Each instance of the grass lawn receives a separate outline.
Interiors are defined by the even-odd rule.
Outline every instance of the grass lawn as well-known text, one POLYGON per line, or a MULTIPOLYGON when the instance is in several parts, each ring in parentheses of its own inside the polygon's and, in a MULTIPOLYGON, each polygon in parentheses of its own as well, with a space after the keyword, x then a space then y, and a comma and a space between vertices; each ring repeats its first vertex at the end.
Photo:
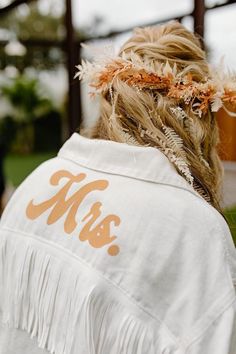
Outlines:
POLYGON ((5 167, 4 165, 6 177, 7 179, 12 185, 17 186, 24 180, 26 176, 30 174, 36 167, 44 161, 56 156, 56 152, 52 152, 48 153, 43 153, 27 155, 26 156, 10 154, 6 157, 5 162, 5 167))
POLYGON ((235 244, 236 246, 236 205, 234 208, 228 209, 225 210, 224 214, 227 220, 231 230, 232 236, 235 244))

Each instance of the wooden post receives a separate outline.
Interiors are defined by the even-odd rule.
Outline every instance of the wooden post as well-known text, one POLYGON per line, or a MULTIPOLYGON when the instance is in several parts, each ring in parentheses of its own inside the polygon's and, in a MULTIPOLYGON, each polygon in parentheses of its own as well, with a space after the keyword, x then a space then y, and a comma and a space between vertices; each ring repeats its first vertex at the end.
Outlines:
POLYGON ((204 31, 204 26, 205 10, 205 0, 194 0, 194 9, 193 13, 194 21, 194 32, 198 34, 201 38, 202 45, 203 45, 204 31))
POLYGON ((68 124, 69 136, 78 129, 80 125, 81 121, 81 108, 80 85, 79 80, 74 80, 74 76, 76 72, 76 68, 75 67, 79 62, 80 51, 78 45, 76 46, 72 16, 72 9, 71 0, 66 0, 66 13, 65 17, 66 29, 66 52, 67 56, 68 76, 69 89, 68 110, 68 124))

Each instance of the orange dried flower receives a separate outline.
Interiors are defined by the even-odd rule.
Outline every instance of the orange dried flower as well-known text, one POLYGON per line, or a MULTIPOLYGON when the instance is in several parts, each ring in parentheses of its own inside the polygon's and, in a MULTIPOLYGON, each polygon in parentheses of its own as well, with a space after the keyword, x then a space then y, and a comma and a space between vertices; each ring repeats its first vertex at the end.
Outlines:
MULTIPOLYGON (((121 57, 112 60, 104 65, 100 65, 84 62, 78 67, 80 71, 78 75, 80 79, 87 75, 91 77, 90 86, 100 92, 107 90, 113 83, 116 78, 131 86, 137 87, 141 89, 146 89, 163 92, 168 96, 180 102, 182 101, 187 104, 195 102, 194 106, 200 116, 210 108, 215 112, 221 107, 223 103, 229 103, 236 106, 236 89, 224 88, 222 83, 219 89, 219 79, 216 83, 213 78, 206 78, 205 83, 194 81, 191 72, 182 77, 180 72, 177 74, 176 69, 170 67, 169 63, 161 64, 160 69, 157 73, 152 67, 149 68, 147 63, 143 62, 135 56, 129 60, 125 58, 121 57)), ((233 82, 233 87, 235 87, 235 82, 233 82)))

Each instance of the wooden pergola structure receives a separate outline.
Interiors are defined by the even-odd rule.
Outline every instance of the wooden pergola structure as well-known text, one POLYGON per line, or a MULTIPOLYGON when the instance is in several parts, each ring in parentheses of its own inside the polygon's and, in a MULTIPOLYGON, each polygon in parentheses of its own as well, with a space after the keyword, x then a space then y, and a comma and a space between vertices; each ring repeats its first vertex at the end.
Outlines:
MULTIPOLYGON (((72 18, 72 7, 71 0, 64 0, 66 7, 65 17, 66 37, 64 41, 60 42, 61 41, 56 42, 45 39, 37 40, 29 40, 22 42, 27 46, 45 46, 49 47, 56 46, 64 49, 67 55, 67 65, 69 85, 69 95, 68 114, 69 134, 71 134, 81 125, 81 104, 80 85, 78 80, 74 81, 75 67, 80 60, 80 41, 76 38, 72 18)), ((192 16, 194 20, 194 32, 198 34, 203 40, 204 36, 204 21, 206 12, 217 8, 236 3, 236 0, 229 0, 224 3, 216 4, 210 7, 205 5, 205 0, 194 0, 194 5, 192 13, 186 13, 174 18, 164 18, 160 20, 149 23, 138 24, 138 26, 148 26, 155 25, 175 19, 182 21, 183 18, 187 16, 192 16)), ((0 9, 0 17, 3 16, 10 11, 23 3, 29 3, 38 0, 13 0, 10 4, 0 9)), ((126 28, 121 31, 112 31, 106 35, 87 38, 87 40, 96 40, 110 38, 132 30, 133 28, 126 28)))

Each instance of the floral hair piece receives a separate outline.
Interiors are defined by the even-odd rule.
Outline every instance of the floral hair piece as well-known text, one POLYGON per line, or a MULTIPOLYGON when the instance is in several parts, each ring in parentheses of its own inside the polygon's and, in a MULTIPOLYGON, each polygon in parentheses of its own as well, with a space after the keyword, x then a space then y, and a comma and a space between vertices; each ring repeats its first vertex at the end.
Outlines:
POLYGON ((217 70, 210 68, 210 76, 205 78, 204 82, 199 82, 195 81, 190 73, 186 74, 184 69, 182 72, 177 73, 176 63, 172 68, 168 61, 159 65, 157 69, 156 64, 143 60, 133 52, 128 58, 124 52, 121 56, 91 62, 82 60, 82 64, 77 66, 78 70, 76 77, 83 81, 87 81, 94 91, 90 94, 103 93, 110 89, 117 78, 130 86, 135 87, 139 90, 150 90, 166 94, 166 96, 172 98, 179 104, 184 103, 192 106, 192 111, 200 117, 210 108, 211 112, 216 112, 222 107, 232 116, 236 116, 236 113, 228 110, 225 105, 230 105, 235 112, 236 106, 236 74, 225 74, 222 69, 222 65, 217 70))

